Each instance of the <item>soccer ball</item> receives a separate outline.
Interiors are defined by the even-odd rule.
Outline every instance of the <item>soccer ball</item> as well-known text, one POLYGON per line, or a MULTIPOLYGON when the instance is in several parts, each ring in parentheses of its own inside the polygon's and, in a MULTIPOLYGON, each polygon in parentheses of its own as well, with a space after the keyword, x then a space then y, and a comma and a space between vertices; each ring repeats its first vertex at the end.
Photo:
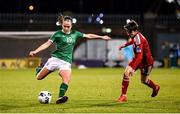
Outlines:
POLYGON ((45 104, 47 104, 51 102, 51 100, 52 96, 50 92, 46 91, 41 91, 38 95, 38 99, 40 103, 45 104))

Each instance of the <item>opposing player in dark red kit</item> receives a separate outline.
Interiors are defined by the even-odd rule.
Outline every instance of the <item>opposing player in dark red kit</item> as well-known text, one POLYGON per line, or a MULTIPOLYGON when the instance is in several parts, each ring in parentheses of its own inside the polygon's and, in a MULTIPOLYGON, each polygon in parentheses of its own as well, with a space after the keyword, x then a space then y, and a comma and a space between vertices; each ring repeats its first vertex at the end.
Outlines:
POLYGON ((149 75, 153 67, 153 57, 152 57, 148 42, 144 36, 138 31, 138 25, 134 20, 130 20, 124 27, 124 30, 125 28, 127 34, 131 39, 130 41, 125 44, 120 46, 119 49, 120 49, 129 45, 133 45, 134 54, 134 58, 133 59, 128 65, 125 70, 122 82, 122 92, 120 96, 117 101, 120 102, 126 102, 127 100, 126 92, 127 92, 128 87, 129 83, 129 79, 137 69, 140 69, 141 73, 141 82, 151 88, 152 88, 152 95, 150 96, 154 97, 158 94, 160 87, 159 85, 154 83, 153 81, 149 79, 149 75))

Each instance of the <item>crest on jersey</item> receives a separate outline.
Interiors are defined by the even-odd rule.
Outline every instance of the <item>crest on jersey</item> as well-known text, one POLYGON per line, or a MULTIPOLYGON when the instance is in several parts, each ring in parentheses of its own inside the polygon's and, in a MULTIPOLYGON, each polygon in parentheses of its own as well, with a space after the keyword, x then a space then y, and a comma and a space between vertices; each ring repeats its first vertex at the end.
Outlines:
POLYGON ((71 36, 67 37, 67 42, 68 44, 72 44, 73 42, 73 40, 71 36))
POLYGON ((136 48, 136 52, 139 53, 141 52, 141 49, 138 45, 136 48))

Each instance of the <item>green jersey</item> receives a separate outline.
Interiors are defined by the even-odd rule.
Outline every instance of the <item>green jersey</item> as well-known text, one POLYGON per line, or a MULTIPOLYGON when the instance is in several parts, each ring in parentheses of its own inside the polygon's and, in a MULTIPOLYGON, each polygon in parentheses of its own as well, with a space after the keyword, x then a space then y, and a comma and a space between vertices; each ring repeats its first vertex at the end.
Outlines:
POLYGON ((60 31, 56 31, 50 38, 50 39, 54 44, 55 42, 56 48, 56 50, 52 52, 51 56, 52 55, 54 57, 61 59, 70 63, 72 63, 73 51, 75 45, 77 40, 81 38, 83 38, 83 33, 80 33, 82 32, 72 30, 69 34, 63 33, 65 32, 58 30, 60 31))

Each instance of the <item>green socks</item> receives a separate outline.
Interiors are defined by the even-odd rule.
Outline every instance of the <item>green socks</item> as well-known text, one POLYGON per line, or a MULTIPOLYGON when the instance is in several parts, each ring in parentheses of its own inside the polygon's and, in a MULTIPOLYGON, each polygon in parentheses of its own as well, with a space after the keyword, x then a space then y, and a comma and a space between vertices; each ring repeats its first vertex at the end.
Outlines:
POLYGON ((40 72, 42 68, 41 67, 37 67, 36 70, 36 75, 40 72))
POLYGON ((59 91, 59 97, 63 97, 65 94, 68 88, 68 85, 64 83, 63 82, 60 86, 59 91))

